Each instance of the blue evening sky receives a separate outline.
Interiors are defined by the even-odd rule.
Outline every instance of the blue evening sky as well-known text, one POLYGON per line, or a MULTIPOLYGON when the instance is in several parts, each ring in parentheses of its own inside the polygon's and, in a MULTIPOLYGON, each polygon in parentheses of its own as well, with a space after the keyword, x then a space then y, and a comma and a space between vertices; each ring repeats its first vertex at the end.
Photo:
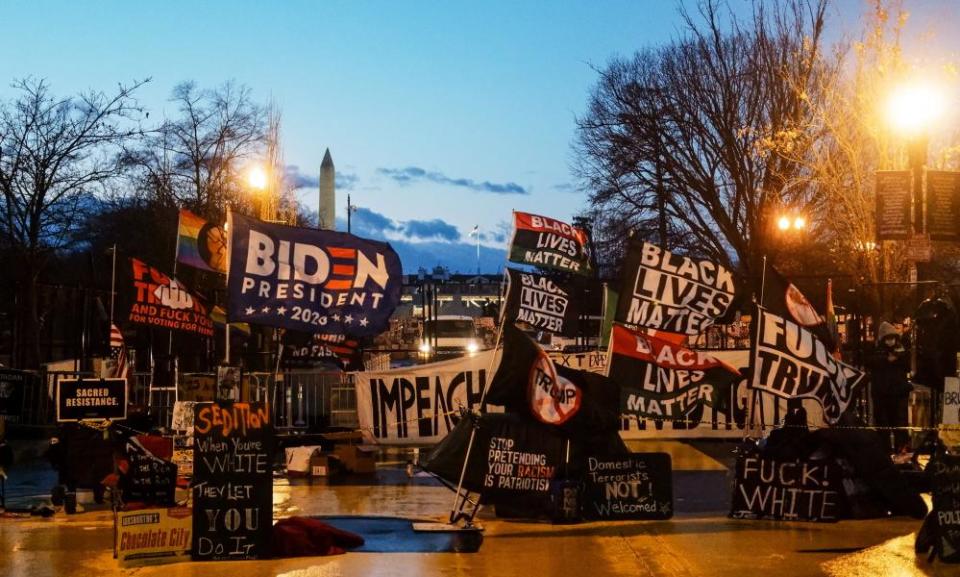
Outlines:
MULTIPOLYGON (((570 170, 576 115, 583 114, 596 74, 590 66, 602 67, 610 57, 669 40, 682 27, 675 3, 670 0, 554 2, 409 2, 317 1, 311 2, 181 1, 141 2, 0 0, 0 20, 5 22, 0 39, 0 99, 12 95, 7 83, 20 76, 46 77, 58 95, 92 88, 110 90, 117 82, 150 76, 154 80, 138 94, 153 118, 162 115, 172 86, 187 79, 209 88, 230 79, 252 87, 256 100, 273 100, 282 111, 284 159, 307 176, 315 177, 325 148, 330 147, 339 175, 338 214, 343 216, 347 191, 364 211, 356 215, 358 231, 415 244, 430 240, 404 268, 443 262, 464 271, 476 268, 471 245, 446 247, 437 240, 470 242, 469 231, 479 223, 489 249, 502 248, 513 208, 568 219, 585 205, 585 192, 576 190, 570 170)), ((858 0, 846 0, 832 12, 853 23, 864 5, 858 0)), ((484 250, 484 273, 495 271, 503 252, 484 250)), ((928 3, 933 19, 948 11, 949 1, 928 3)), ((317 191, 304 189, 300 197, 316 209, 317 191)), ((748 5, 745 0, 731 0, 736 10, 748 5)))

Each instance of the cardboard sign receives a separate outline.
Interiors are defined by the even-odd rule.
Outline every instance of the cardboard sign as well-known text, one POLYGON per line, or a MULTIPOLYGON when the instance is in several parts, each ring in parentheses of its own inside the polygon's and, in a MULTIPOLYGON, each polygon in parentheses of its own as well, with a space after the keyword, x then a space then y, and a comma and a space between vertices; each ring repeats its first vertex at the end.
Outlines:
POLYGON ((125 420, 127 415, 127 379, 63 379, 58 382, 57 393, 57 422, 73 422, 83 420, 125 420))
POLYGON ((157 508, 118 512, 116 519, 115 555, 123 566, 132 566, 163 562, 173 562, 185 560, 191 544, 191 510, 185 506, 172 508, 157 508))
POLYGON ((960 457, 941 455, 932 459, 929 466, 933 472, 932 513, 935 517, 937 522, 936 537, 938 541, 936 548, 940 553, 941 558, 948 557, 956 557, 960 547, 960 457))
POLYGON ((911 210, 912 206, 911 171, 876 171, 876 228, 878 240, 900 240, 909 238, 912 233, 911 210))
POLYGON ((763 457, 756 453, 738 456, 732 502, 731 517, 742 519, 772 519, 777 520, 835 522, 840 519, 846 507, 842 484, 842 471, 840 465, 832 460, 809 460, 779 461, 763 457))
POLYGON ((960 378, 954 377, 945 377, 944 382, 943 409, 941 422, 945 425, 960 425, 960 378))
POLYGON ((196 560, 234 560, 263 558, 269 555, 272 521, 272 487, 273 431, 269 411, 265 403, 217 403, 197 403, 194 422, 193 515, 192 557, 196 560))
POLYGON ((566 353, 549 351, 548 354, 556 366, 561 366, 573 369, 587 371, 602 374, 606 373, 607 355, 606 351, 598 351, 575 353, 566 353))
POLYGON ((639 453, 616 459, 588 457, 585 469, 584 486, 583 513, 585 518, 595 520, 665 520, 673 516, 671 459, 668 453, 639 453))
POLYGON ((129 466, 123 487, 123 497, 125 502, 139 502, 154 505, 172 506, 175 502, 175 495, 177 472, 177 466, 173 463, 157 457, 141 443, 142 436, 137 436, 129 439, 125 446, 125 453, 129 466))
POLYGON ((0 416, 19 416, 22 409, 23 397, 24 390, 28 379, 33 377, 31 374, 24 371, 9 369, 0 369, 0 416))

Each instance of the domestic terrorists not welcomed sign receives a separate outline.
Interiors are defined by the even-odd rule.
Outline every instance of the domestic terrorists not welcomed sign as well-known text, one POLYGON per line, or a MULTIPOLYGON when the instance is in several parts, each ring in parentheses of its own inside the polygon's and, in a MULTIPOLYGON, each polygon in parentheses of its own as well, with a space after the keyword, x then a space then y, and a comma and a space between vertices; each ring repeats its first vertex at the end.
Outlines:
POLYGON ((63 379, 58 382, 57 391, 57 421, 62 422, 68 422, 86 420, 121 420, 126 419, 127 411, 127 379, 63 379))
POLYGON ((672 518, 673 513, 671 459, 668 453, 638 453, 614 458, 588 457, 585 469, 583 514, 585 518, 596 520, 660 520, 672 518))
POLYGON ((194 429, 193 527, 192 556, 195 560, 235 560, 264 558, 268 556, 272 526, 272 475, 273 431, 268 408, 264 402, 246 403, 217 402, 195 404, 194 429))

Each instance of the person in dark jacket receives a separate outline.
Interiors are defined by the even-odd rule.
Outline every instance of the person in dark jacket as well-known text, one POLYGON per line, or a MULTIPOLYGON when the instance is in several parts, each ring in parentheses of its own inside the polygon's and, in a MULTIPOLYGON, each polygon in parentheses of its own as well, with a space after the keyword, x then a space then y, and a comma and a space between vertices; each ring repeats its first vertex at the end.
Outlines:
POLYGON ((898 427, 893 432, 893 445, 890 444, 890 430, 880 431, 883 444, 893 453, 909 448, 909 436, 907 430, 908 401, 912 386, 907 377, 910 367, 909 357, 901 342, 900 337, 893 325, 884 321, 879 327, 878 332, 877 346, 870 363, 870 370, 874 416, 874 424, 879 427, 898 427))

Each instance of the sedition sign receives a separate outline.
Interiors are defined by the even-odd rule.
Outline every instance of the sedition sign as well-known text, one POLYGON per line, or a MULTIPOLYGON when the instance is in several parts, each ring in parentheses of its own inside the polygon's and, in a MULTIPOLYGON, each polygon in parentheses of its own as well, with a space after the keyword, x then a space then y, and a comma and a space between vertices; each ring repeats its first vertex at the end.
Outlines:
POLYGON ((588 457, 585 469, 583 511, 584 518, 595 520, 664 520, 673 517, 673 507, 671 456, 666 453, 638 453, 615 458, 588 457))
POLYGON ((877 171, 876 176, 876 234, 878 240, 901 240, 909 238, 912 232, 911 207, 912 209, 911 176, 911 171, 877 171))
POLYGON ((742 519, 772 519, 776 520, 836 522, 843 516, 846 506, 842 483, 844 477, 840 466, 835 460, 776 460, 753 453, 739 456, 737 460, 730 517, 742 519))
POLYGON ((57 422, 72 422, 84 420, 125 420, 127 416, 127 379, 63 379, 58 382, 57 393, 57 422))

